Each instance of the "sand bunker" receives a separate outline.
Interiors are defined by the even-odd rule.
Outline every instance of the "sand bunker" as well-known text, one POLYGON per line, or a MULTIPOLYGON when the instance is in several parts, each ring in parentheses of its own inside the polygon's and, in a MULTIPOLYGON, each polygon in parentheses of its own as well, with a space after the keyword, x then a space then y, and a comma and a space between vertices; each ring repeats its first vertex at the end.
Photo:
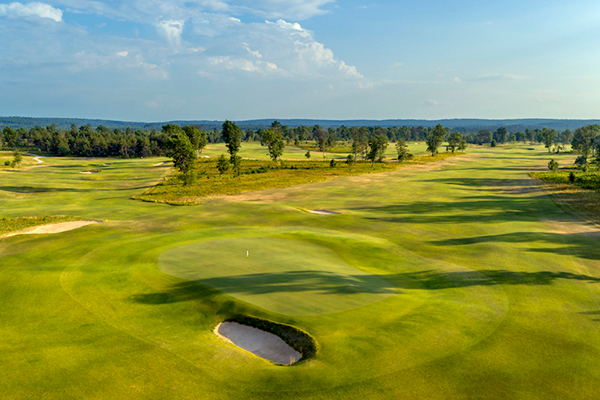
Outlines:
POLYGON ((165 162, 160 162, 152 165, 153 167, 162 166, 166 165, 170 163, 170 161, 163 161, 165 162))
POLYGON ((223 322, 216 327, 214 331, 219 337, 264 359, 266 359, 276 363, 289 365, 301 359, 302 355, 287 344, 279 337, 268 332, 252 327, 234 322, 223 322))
POLYGON ((340 214, 339 212, 335 212, 321 209, 316 209, 312 210, 308 210, 308 212, 315 214, 328 215, 336 215, 340 214))
POLYGON ((25 234, 50 234, 63 232, 72 230, 77 229, 84 226, 92 224, 102 223, 102 221, 69 221, 60 223, 44 225, 28 228, 18 231, 6 234, 6 238, 7 237, 25 234))
POLYGON ((99 173, 99 171, 84 171, 80 172, 80 174, 92 174, 99 173))

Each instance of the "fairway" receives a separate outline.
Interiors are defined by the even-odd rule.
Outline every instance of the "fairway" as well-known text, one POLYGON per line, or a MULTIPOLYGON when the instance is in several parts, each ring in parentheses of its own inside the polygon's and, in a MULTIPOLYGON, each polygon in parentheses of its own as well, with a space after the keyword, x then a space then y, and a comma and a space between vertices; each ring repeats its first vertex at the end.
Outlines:
MULTIPOLYGON (((468 154, 433 163, 401 167, 391 172, 366 174, 237 195, 208 197, 201 205, 182 207, 131 200, 162 179, 171 166, 157 165, 166 159, 102 159, 44 158, 44 167, 0 168, 0 208, 6 218, 54 215, 102 223, 54 234, 13 236, 0 238, 0 399, 240 399, 462 399, 595 399, 600 378, 600 253, 597 226, 586 225, 557 206, 528 172, 545 170, 548 160, 546 148, 529 146, 471 148, 468 154), (313 357, 288 367, 275 365, 218 338, 212 331, 222 322, 241 314, 299 328, 313 337, 319 348, 313 357), (332 210, 338 215, 313 214, 302 210, 332 210), (78 173, 98 169, 97 175, 78 173)), ((551 155, 565 165, 573 162, 573 154, 551 155)))
POLYGON ((263 237, 251 237, 201 242, 173 249, 161 254, 159 261, 160 269, 165 273, 212 287, 242 300, 271 311, 288 315, 312 315, 343 311, 382 300, 396 292, 394 286, 377 276, 370 275, 350 266, 338 257, 333 251, 322 246, 301 241, 263 237))

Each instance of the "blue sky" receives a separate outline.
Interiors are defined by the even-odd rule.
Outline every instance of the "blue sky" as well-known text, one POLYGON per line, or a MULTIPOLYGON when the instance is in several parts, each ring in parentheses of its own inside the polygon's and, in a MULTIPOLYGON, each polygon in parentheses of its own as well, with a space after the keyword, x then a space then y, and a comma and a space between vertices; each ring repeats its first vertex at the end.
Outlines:
POLYGON ((34 2, 0 2, 0 115, 99 118, 133 121, 163 121, 181 119, 322 118, 326 119, 459 118, 600 118, 600 3, 596 1, 446 1, 216 0, 63 0, 34 2))

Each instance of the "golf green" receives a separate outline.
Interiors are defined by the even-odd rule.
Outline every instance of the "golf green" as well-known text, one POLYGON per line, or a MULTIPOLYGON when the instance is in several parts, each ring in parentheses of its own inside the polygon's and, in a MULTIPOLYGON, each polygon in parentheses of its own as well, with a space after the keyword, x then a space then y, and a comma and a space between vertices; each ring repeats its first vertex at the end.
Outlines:
POLYGON ((304 316, 344 311, 376 302, 396 293, 396 288, 390 283, 376 275, 368 274, 346 263, 332 250, 324 246, 303 241, 265 237, 242 237, 237 238, 203 241, 165 251, 159 258, 160 269, 167 274, 209 286, 267 310, 289 315, 304 316))

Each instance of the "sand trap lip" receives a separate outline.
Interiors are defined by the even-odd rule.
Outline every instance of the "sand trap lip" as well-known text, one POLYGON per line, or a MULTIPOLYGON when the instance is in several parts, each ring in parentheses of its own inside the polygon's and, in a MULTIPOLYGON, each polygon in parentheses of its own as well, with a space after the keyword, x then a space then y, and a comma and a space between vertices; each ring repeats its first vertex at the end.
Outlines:
POLYGON ((82 174, 95 174, 100 172, 98 171, 82 171, 78 173, 82 174))
POLYGON ((63 232, 73 230, 87 225, 94 224, 102 223, 102 221, 68 221, 59 223, 43 225, 28 228, 18 231, 8 233, 6 236, 7 237, 26 234, 51 234, 63 232))
POLYGON ((311 210, 306 210, 310 213, 324 215, 338 215, 341 213, 332 211, 321 209, 313 209, 311 210))
POLYGON ((287 344, 279 337, 270 333, 250 326, 244 325, 234 322, 222 322, 214 329, 214 333, 222 339, 256 355, 261 358, 269 360, 276 363, 290 365, 301 359, 302 355, 287 344))
POLYGON ((165 162, 160 162, 152 165, 152 167, 163 166, 170 163, 172 161, 163 161, 165 162))

